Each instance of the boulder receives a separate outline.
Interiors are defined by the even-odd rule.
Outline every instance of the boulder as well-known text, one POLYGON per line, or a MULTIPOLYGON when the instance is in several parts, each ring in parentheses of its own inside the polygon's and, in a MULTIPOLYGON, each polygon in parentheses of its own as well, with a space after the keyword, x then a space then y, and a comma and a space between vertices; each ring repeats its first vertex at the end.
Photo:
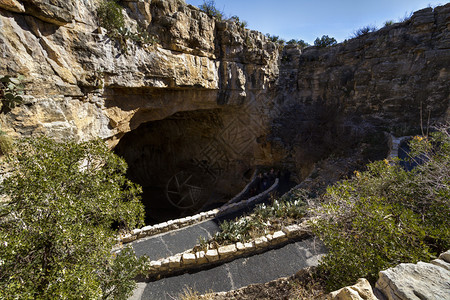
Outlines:
POLYGON ((386 270, 379 273, 379 278, 376 284, 376 288, 382 292, 388 300, 400 300, 423 299, 436 300, 449 299, 450 291, 450 270, 431 263, 418 262, 417 264, 405 263, 386 270))
POLYGON ((364 278, 360 278, 355 285, 342 288, 327 295, 327 300, 378 300, 373 293, 372 288, 369 282, 364 278))
POLYGON ((22 13, 25 12, 25 9, 23 5, 19 1, 15 0, 0 0, 0 8, 1 8, 14 12, 22 13))

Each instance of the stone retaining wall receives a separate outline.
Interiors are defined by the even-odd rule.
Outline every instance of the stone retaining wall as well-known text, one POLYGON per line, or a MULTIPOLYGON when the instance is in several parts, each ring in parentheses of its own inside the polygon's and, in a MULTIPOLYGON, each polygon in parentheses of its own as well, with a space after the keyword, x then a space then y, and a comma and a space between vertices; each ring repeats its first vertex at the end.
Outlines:
POLYGON ((269 249, 281 246, 290 242, 311 236, 310 231, 305 221, 300 224, 287 226, 276 232, 255 239, 245 243, 238 242, 230 245, 221 246, 217 249, 209 249, 205 251, 200 251, 188 250, 182 253, 179 253, 169 257, 149 262, 147 266, 147 272, 146 276, 151 280, 188 271, 189 270, 198 269, 231 261, 241 257, 248 256, 267 251, 269 249))
MULTIPOLYGON (((217 216, 223 216, 237 211, 245 207, 248 207, 264 200, 269 196, 269 194, 278 188, 279 180, 277 177, 274 183, 268 189, 257 195, 246 200, 235 203, 230 203, 230 201, 218 209, 214 209, 206 212, 202 212, 195 215, 173 220, 171 220, 159 224, 146 226, 140 229, 134 229, 130 233, 119 237, 119 242, 126 243, 132 242, 138 239, 182 228, 191 225, 202 222, 206 220, 211 219, 217 216)), ((249 185, 248 184, 240 194, 244 194, 246 189, 248 188, 253 181, 249 185)))

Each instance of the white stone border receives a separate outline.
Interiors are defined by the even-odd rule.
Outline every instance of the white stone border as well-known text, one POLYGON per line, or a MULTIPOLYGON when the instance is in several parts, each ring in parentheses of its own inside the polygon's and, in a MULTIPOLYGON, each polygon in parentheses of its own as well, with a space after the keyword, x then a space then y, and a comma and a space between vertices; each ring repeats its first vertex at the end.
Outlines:
POLYGON ((210 249, 203 251, 194 252, 193 249, 164 258, 158 260, 150 261, 146 267, 146 276, 151 279, 159 279, 160 277, 185 272, 192 269, 196 269, 211 265, 221 264, 230 261, 246 256, 252 255, 263 252, 267 250, 287 243, 291 241, 310 236, 310 230, 306 220, 300 224, 287 226, 276 232, 255 239, 245 243, 238 242, 230 245, 221 246, 217 249, 210 249))
MULTIPOLYGON (((191 225, 202 222, 206 220, 211 219, 217 216, 223 216, 236 211, 245 207, 245 206, 249 206, 261 200, 278 187, 279 179, 276 177, 274 184, 266 190, 259 194, 246 200, 235 203, 230 203, 231 201, 229 201, 219 209, 214 209, 206 212, 202 212, 198 214, 157 224, 146 226, 140 229, 135 229, 125 235, 121 235, 119 238, 119 242, 125 243, 129 243, 142 238, 182 228, 191 225)), ((232 199, 236 199, 239 195, 243 195, 245 191, 256 178, 256 176, 252 182, 248 184, 240 194, 232 199)))

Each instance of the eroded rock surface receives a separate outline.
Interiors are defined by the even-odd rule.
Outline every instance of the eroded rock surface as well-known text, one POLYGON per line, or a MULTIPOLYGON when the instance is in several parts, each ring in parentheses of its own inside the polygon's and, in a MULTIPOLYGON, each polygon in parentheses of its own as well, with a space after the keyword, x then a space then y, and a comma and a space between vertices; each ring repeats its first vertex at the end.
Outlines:
POLYGON ((380 272, 378 280, 376 284, 376 288, 381 291, 386 298, 390 300, 437 299, 449 299, 450 291, 450 250, 440 255, 439 259, 434 260, 430 263, 419 262, 416 264, 401 264, 395 267, 380 272))
POLYGON ((243 175, 257 165, 278 165, 291 170, 299 181, 310 174, 316 162, 332 154, 372 159, 387 154, 383 132, 400 133, 418 129, 421 119, 430 119, 430 123, 449 119, 450 4, 418 11, 408 20, 329 48, 312 47, 302 50, 288 45, 283 49, 258 32, 242 28, 230 21, 218 21, 180 0, 132 0, 122 1, 127 27, 130 31, 145 30, 158 40, 154 45, 143 45, 129 41, 125 43, 107 36, 105 29, 99 27, 96 11, 99 2, 95 0, 72 1, 48 0, 0 0, 0 75, 25 75, 25 103, 0 116, 1 129, 14 137, 46 135, 59 139, 87 140, 98 137, 107 140, 112 148, 126 140, 131 141, 120 154, 142 166, 153 165, 148 162, 139 163, 139 155, 132 146, 144 148, 145 160, 157 157, 160 150, 149 151, 156 142, 163 143, 163 133, 175 134, 168 138, 169 144, 182 146, 170 168, 174 174, 184 169, 183 165, 195 163, 195 167, 214 178, 229 178, 225 184, 237 190, 244 184, 243 175), (170 125, 175 117, 179 124, 156 135, 154 140, 148 136, 139 139, 155 121, 170 125), (192 138, 174 139, 187 131, 192 138), (189 112, 204 111, 193 119, 189 112), (354 149, 361 149, 360 153, 348 153, 354 149))
POLYGON ((2 28, 0 36, 0 47, 2 51, 0 74, 23 74, 26 78, 27 104, 2 117, 3 127, 20 135, 32 135, 43 133, 57 137, 70 135, 79 139, 88 139, 98 136, 113 141, 144 122, 159 120, 180 111, 216 108, 221 104, 238 105, 255 101, 256 93, 264 92, 276 81, 278 51, 262 34, 246 30, 238 30, 234 24, 216 21, 194 7, 185 5, 183 1, 126 1, 127 25, 133 30, 140 26, 157 36, 159 43, 147 49, 128 41, 127 52, 114 40, 106 36, 104 30, 98 28, 98 22, 95 14, 97 1, 10 1, 3 0, 0 21, 2 28), (47 107, 52 107, 62 113, 49 118, 38 113, 47 107), (89 120, 84 120, 83 116, 77 117, 79 106, 83 106, 87 114, 97 116, 89 120), (24 6, 25 12, 19 15, 13 7, 24 6), (244 47, 244 41, 253 48, 244 47), (26 121, 20 118, 28 116, 26 121))

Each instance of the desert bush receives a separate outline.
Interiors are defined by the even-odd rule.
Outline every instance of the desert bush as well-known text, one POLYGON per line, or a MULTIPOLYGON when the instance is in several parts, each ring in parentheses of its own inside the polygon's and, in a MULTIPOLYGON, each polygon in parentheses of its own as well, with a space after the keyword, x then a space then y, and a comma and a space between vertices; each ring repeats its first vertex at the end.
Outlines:
POLYGON ((268 33, 267 32, 266 36, 271 42, 278 43, 278 40, 281 38, 278 36, 272 35, 268 33))
POLYGON ((384 25, 385 27, 390 26, 394 24, 394 21, 392 20, 388 20, 384 22, 384 25))
POLYGON ((329 37, 328 35, 324 35, 320 38, 316 38, 316 39, 314 42, 314 46, 322 48, 325 47, 331 46, 336 44, 337 42, 335 38, 333 37, 329 37))
POLYGON ((118 253, 110 252, 117 241, 118 228, 133 228, 142 224, 144 210, 139 198, 140 188, 125 178, 126 166, 125 161, 109 151, 105 143, 100 140, 81 143, 70 142, 58 143, 46 137, 21 141, 17 144, 13 154, 7 157, 11 172, 0 185, 0 195, 7 195, 8 201, 0 204, 0 290, 4 299, 125 299, 132 291, 135 284, 133 278, 139 271, 144 259, 137 259, 131 249, 125 249, 118 253))
POLYGON ((204 0, 203 5, 202 3, 199 7, 200 10, 204 12, 209 16, 217 19, 220 20, 224 19, 224 12, 217 8, 214 0, 204 0))
POLYGON ((247 28, 248 24, 248 22, 244 20, 239 20, 241 19, 237 16, 235 15, 231 17, 227 20, 229 20, 235 23, 238 27, 238 28, 243 29, 247 28))
POLYGON ((97 14, 99 19, 99 24, 107 30, 107 35, 110 37, 119 41, 121 48, 124 53, 128 53, 127 41, 131 40, 138 44, 145 46, 148 45, 153 45, 158 42, 158 39, 154 36, 148 33, 148 31, 138 25, 135 32, 126 27, 124 13, 123 15, 122 6, 115 0, 102 0, 97 10, 97 14))
POLYGON ((365 35, 371 32, 373 32, 377 30, 378 29, 374 26, 366 26, 356 30, 353 35, 354 38, 360 37, 365 35))
POLYGON ((23 104, 23 98, 22 98, 24 86, 21 82, 24 80, 24 76, 20 75, 16 77, 12 77, 7 75, 0 77, 0 112, 7 112, 18 105, 23 104))
POLYGON ((117 35, 121 31, 125 29, 125 19, 122 11, 122 7, 114 0, 103 0, 100 5, 97 11, 98 16, 101 26, 107 29, 108 33, 112 35, 117 35))
POLYGON ((296 45, 297 44, 297 40, 293 39, 290 40, 285 43, 288 45, 296 45))
POLYGON ((297 45, 298 47, 302 49, 307 47, 310 46, 308 43, 303 40, 300 40, 292 39, 287 42, 288 45, 297 45))
POLYGON ((369 164, 365 172, 355 172, 355 176, 328 189, 325 197, 325 203, 311 212, 320 218, 312 224, 314 233, 322 239, 329 252, 320 263, 320 269, 328 277, 328 288, 332 290, 351 284, 359 277, 365 277, 374 282, 379 271, 403 262, 427 261, 450 247, 450 231, 447 218, 450 213, 450 184, 449 180, 450 168, 450 141, 448 126, 426 138, 416 137, 411 144, 411 160, 419 157, 422 163, 410 171, 403 170, 398 160, 391 162, 385 160, 369 164))

